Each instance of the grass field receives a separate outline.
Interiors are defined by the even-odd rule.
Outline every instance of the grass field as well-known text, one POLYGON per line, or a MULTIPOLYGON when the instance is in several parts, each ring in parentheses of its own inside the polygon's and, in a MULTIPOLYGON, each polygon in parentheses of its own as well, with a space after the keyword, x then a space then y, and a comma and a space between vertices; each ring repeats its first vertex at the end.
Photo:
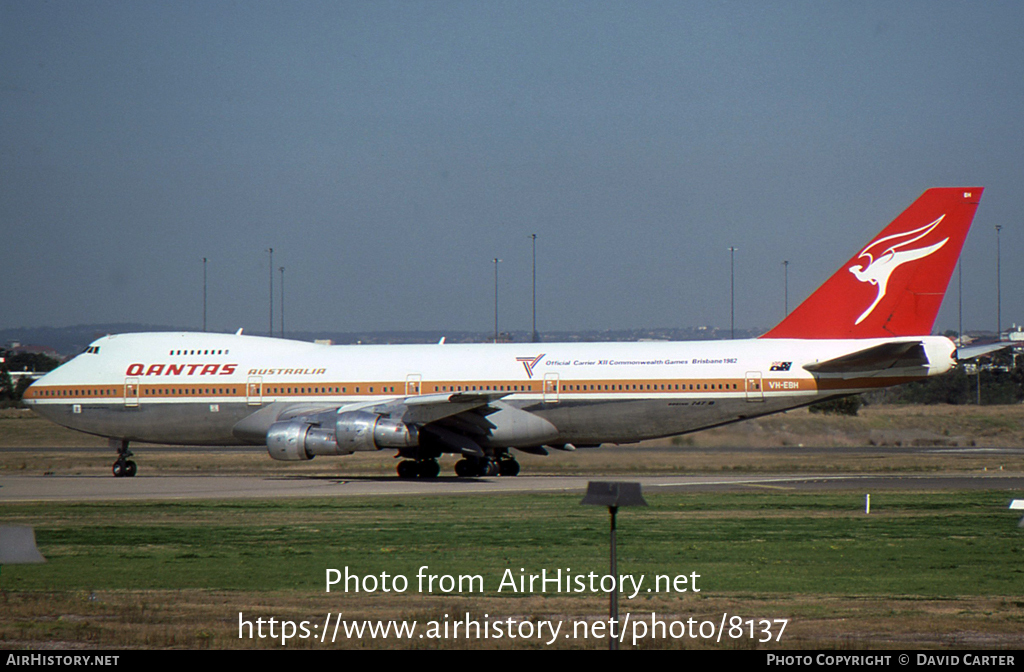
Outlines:
MULTIPOLYGON (((523 594, 497 591, 506 568, 516 576, 561 568, 574 574, 607 573, 607 512, 579 505, 578 495, 512 495, 499 497, 304 500, 242 503, 34 504, 4 505, 4 522, 34 525, 47 565, 4 567, 1 582, 0 640, 11 647, 57 642, 106 646, 281 646, 279 642, 238 640, 238 613, 319 620, 333 610, 353 619, 437 619, 454 612, 528 619, 594 619, 606 612, 605 594, 534 591, 523 594), (403 593, 324 592, 326 569, 347 569, 355 575, 402 575, 411 582, 403 593), (415 576, 424 564, 429 575, 480 575, 482 589, 418 591, 415 576)), ((892 493, 874 497, 872 515, 865 515, 860 494, 701 494, 649 496, 650 508, 623 510, 619 527, 619 572, 637 577, 688 575, 701 592, 645 592, 620 602, 622 612, 719 619, 723 612, 748 618, 790 619, 783 647, 1020 646, 1024 643, 1024 537, 1006 506, 1009 492, 963 493, 892 493)), ((644 646, 708 646, 708 641, 645 640, 644 646)), ((433 642, 433 646, 496 646, 492 641, 433 642)), ((570 640, 554 645, 600 648, 602 642, 570 640)), ((722 645, 745 648, 756 644, 747 638, 722 645)), ((344 645, 385 645, 366 639, 344 645)), ((312 645, 296 639, 289 646, 312 645)))

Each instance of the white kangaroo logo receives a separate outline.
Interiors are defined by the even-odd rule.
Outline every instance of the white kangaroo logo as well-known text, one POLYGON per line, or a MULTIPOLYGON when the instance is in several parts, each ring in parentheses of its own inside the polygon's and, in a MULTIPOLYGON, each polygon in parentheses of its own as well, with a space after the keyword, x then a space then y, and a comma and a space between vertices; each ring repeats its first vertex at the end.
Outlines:
POLYGON ((896 268, 906 263, 927 257, 943 247, 949 238, 927 247, 905 250, 900 249, 917 241, 926 236, 938 226, 945 216, 944 214, 931 223, 914 230, 885 237, 871 243, 860 252, 857 259, 868 258, 865 265, 851 266, 848 270, 861 282, 866 282, 876 286, 878 290, 877 298, 860 316, 854 324, 859 324, 868 317, 886 294, 888 280, 896 268))

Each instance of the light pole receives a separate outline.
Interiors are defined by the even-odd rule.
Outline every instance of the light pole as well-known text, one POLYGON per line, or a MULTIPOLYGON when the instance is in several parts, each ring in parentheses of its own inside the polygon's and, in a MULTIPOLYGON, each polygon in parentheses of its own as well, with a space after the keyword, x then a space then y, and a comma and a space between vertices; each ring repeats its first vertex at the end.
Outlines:
POLYGON ((784 271, 784 308, 785 312, 784 316, 788 316, 788 267, 789 263, 788 259, 783 261, 784 271))
POLYGON ((284 339, 285 331, 285 319, 284 315, 285 293, 284 274, 285 268, 283 266, 279 268, 281 276, 281 300, 280 321, 281 325, 280 332, 280 336, 284 339))
POLYGON ((532 244, 532 313, 533 317, 532 330, 532 342, 536 343, 539 342, 536 321, 536 242, 537 234, 531 234, 532 244))
POLYGON ((729 248, 730 254, 730 283, 731 289, 730 312, 730 338, 734 340, 734 294, 735 296, 734 287, 734 253, 739 248, 733 247, 729 248))
POLYGON ((1002 227, 1001 225, 996 225, 995 228, 997 235, 997 339, 1001 341, 1001 279, 1000 256, 1000 234, 1002 227))
POLYGON ((958 331, 957 346, 962 347, 963 342, 962 337, 963 333, 962 322, 962 258, 958 260, 958 331))
POLYGON ((498 326, 498 265, 502 260, 495 258, 493 259, 494 267, 494 343, 498 343, 498 333, 499 335, 498 326))
POLYGON ((269 256, 269 335, 273 337, 273 256, 273 248, 268 248, 269 256))

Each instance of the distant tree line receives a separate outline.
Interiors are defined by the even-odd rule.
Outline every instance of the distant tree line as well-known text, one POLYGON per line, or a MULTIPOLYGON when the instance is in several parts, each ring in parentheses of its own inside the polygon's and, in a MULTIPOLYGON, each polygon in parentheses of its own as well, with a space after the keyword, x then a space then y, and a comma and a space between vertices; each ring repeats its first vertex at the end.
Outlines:
POLYGON ((860 395, 850 395, 816 403, 809 406, 809 411, 813 413, 857 416, 859 410, 864 403, 860 395))
POLYGON ((977 404, 988 405, 1024 403, 1024 371, 1019 367, 1005 371, 997 369, 982 369, 979 373, 969 374, 959 367, 944 375, 865 395, 867 403, 913 404, 977 404))
POLYGON ((19 407, 25 391, 34 381, 24 376, 14 383, 10 371, 22 371, 26 370, 40 372, 50 371, 59 366, 60 362, 43 354, 33 353, 18 353, 0 348, 0 357, 3 361, 0 365, 0 408, 19 407))

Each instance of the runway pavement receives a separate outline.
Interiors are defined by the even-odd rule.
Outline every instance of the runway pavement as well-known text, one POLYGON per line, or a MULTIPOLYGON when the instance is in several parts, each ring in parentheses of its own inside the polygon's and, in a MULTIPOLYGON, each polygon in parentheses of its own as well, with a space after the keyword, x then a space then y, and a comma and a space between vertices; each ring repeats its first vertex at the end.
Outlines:
POLYGON ((787 490, 801 491, 852 490, 866 493, 882 490, 948 491, 971 489, 1024 490, 1024 473, 980 472, 968 474, 919 475, 836 474, 820 475, 794 474, 711 476, 533 476, 474 478, 467 479, 452 477, 406 480, 395 477, 348 478, 315 476, 140 476, 133 478, 115 478, 111 476, 0 476, 0 502, 67 501, 266 499, 313 497, 439 495, 479 495, 517 493, 584 493, 589 481, 619 481, 640 482, 647 493, 670 492, 787 490))
MULTIPOLYGON (((760 453, 778 458, 807 457, 805 468, 822 465, 822 473, 785 473, 785 465, 775 471, 666 475, 611 475, 596 467, 593 474, 576 476, 523 474, 516 477, 457 478, 449 472, 436 479, 401 479, 393 475, 369 476, 289 473, 286 469, 276 472, 195 475, 163 474, 144 469, 135 478, 115 478, 107 472, 95 475, 13 475, 0 471, 0 503, 20 501, 70 501, 268 499, 303 497, 438 495, 481 495, 511 493, 584 493, 589 481, 639 481, 646 492, 756 491, 765 490, 819 491, 852 490, 867 493, 880 490, 948 491, 970 489, 1024 490, 1024 472, 1017 466, 1014 472, 963 466, 945 471, 902 471, 862 473, 835 470, 835 459, 842 456, 890 457, 908 454, 1014 458, 1008 461, 1018 466, 1024 448, 871 446, 822 449, 788 446, 768 449, 739 447, 694 448, 690 447, 644 448, 652 455, 666 449, 679 456, 684 465, 690 453, 760 453)), ((170 447, 144 446, 147 454, 198 452, 204 454, 266 453, 264 447, 170 447)), ((2 453, 91 453, 110 455, 109 447, 84 447, 80 448, 3 448, 2 453)), ((587 453, 594 456, 614 449, 595 449, 587 453)), ((967 460, 966 465, 984 465, 984 460, 967 460)))

